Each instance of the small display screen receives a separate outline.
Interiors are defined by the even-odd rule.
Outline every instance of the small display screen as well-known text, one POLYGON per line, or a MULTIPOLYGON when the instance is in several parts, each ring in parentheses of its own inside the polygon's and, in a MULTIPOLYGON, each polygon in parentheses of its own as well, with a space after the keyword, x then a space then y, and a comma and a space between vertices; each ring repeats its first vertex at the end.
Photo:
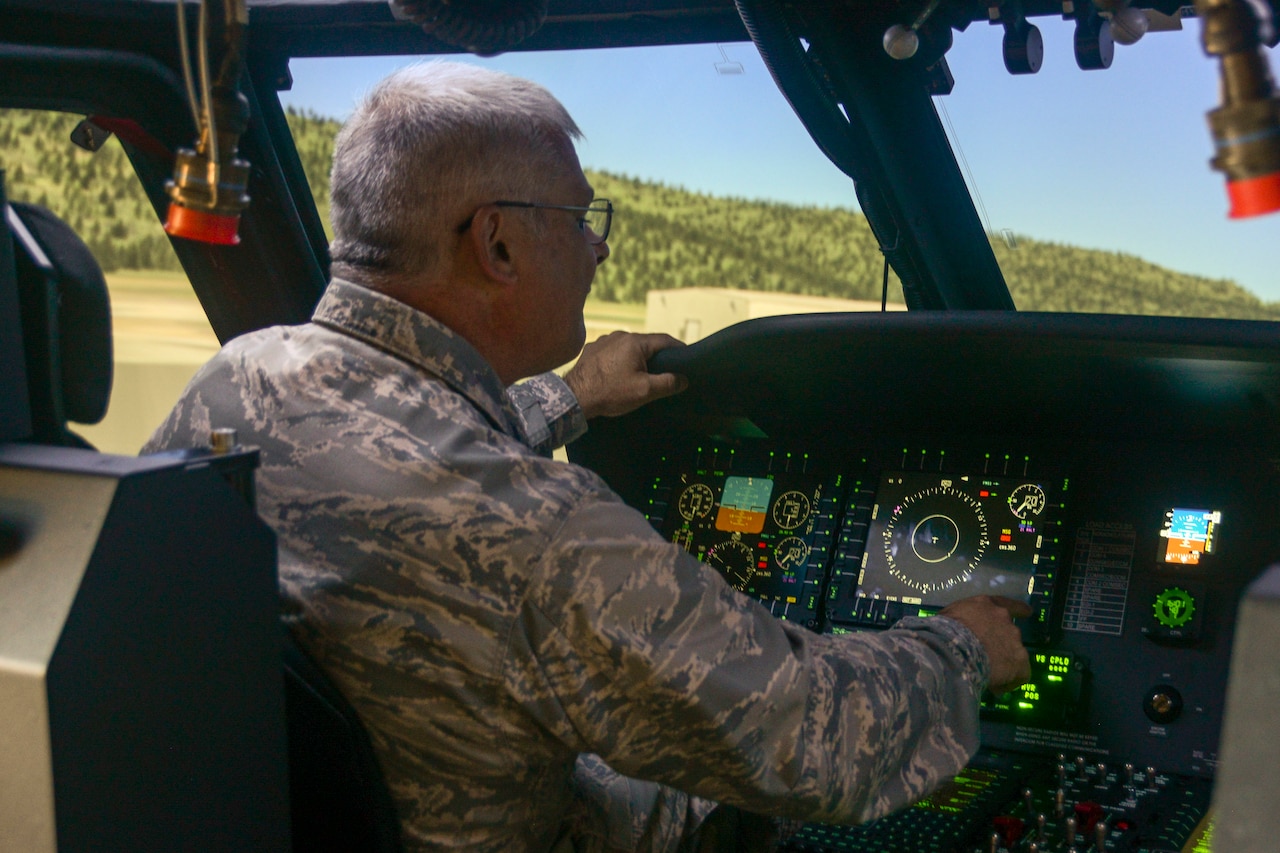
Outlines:
POLYGON ((763 530, 774 484, 773 480, 759 477, 728 476, 725 481, 715 524, 717 530, 729 532, 758 533, 763 530))
POLYGON ((1212 554, 1215 549, 1219 526, 1221 522, 1221 512, 1215 510, 1175 508, 1166 511, 1161 536, 1160 558, 1163 562, 1187 565, 1196 565, 1200 563, 1203 555, 1212 554))
POLYGON ((897 472, 884 475, 876 494, 856 595, 937 607, 972 595, 989 594, 1030 601, 1037 592, 1037 575, 1045 537, 1045 514, 1051 503, 1047 483, 1026 479, 897 472))
POLYGON ((983 794, 999 781, 1000 776, 996 771, 976 768, 966 768, 944 784, 936 791, 917 802, 913 808, 917 809, 952 814, 958 814, 968 808, 983 794))
POLYGON ((981 707, 982 718, 988 721, 1017 723, 1026 725, 1055 726, 1065 723, 1080 703, 1082 685, 1081 670, 1073 653, 1062 650, 1034 651, 1030 656, 1031 679, 1015 690, 1002 695, 985 697, 981 707))

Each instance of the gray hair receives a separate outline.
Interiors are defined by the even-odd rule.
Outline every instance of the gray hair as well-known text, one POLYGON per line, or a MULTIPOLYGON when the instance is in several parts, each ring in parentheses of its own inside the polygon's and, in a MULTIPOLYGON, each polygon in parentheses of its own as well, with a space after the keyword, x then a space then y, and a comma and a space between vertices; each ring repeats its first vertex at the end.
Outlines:
POLYGON ((433 62, 401 68, 374 87, 359 105, 336 137, 331 180, 332 259, 334 274, 372 284, 380 280, 431 272, 440 259, 444 242, 452 237, 460 223, 481 204, 500 199, 528 200, 547 184, 548 175, 562 167, 564 147, 582 134, 562 104, 538 84, 500 72, 457 62, 433 62))

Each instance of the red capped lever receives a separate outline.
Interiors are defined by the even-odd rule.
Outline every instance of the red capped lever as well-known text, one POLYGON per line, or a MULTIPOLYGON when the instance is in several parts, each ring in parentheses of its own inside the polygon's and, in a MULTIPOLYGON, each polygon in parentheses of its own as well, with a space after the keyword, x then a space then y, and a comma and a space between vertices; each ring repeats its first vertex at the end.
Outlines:
POLYGON ((1105 811, 1100 804, 1090 801, 1086 801, 1075 804, 1074 809, 1078 831, 1082 833, 1091 833, 1096 825, 1105 818, 1105 811))
POLYGON ((1000 815, 993 818, 993 833, 999 836, 1001 845, 1007 849, 1011 849, 1022 839, 1025 829, 1024 822, 1019 818, 1007 815, 1000 815))

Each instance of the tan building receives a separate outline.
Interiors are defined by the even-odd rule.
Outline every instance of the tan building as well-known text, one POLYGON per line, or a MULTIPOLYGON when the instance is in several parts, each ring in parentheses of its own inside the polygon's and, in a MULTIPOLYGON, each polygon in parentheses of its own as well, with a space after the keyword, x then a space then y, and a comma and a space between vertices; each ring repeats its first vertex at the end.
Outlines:
MULTIPOLYGON (((651 332, 665 332, 687 343, 693 343, 735 323, 759 317, 809 313, 854 312, 878 312, 882 308, 878 301, 841 299, 815 296, 716 288, 687 288, 672 290, 650 290, 647 295, 645 328, 651 332)), ((905 304, 889 303, 886 310, 895 311, 906 310, 905 304)))

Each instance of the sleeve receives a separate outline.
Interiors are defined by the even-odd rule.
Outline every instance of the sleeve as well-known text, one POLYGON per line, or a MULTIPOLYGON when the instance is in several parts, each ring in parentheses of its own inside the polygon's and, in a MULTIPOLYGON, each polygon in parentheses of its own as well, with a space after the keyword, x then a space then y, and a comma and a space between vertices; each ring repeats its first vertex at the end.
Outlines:
POLYGON ((576 397, 561 377, 551 371, 509 387, 506 393, 519 419, 526 444, 538 453, 549 456, 552 451, 569 443, 587 432, 586 418, 576 397))
POLYGON ((876 634, 818 635, 776 618, 688 554, 657 536, 639 514, 604 495, 577 508, 542 557, 547 579, 530 601, 524 620, 527 655, 512 655, 511 684, 537 685, 525 697, 527 710, 574 748, 599 754, 615 770, 759 813, 808 820, 855 822, 873 819, 921 798, 963 768, 978 747, 978 703, 990 666, 980 642, 967 628, 945 617, 905 620, 896 628, 876 634))

